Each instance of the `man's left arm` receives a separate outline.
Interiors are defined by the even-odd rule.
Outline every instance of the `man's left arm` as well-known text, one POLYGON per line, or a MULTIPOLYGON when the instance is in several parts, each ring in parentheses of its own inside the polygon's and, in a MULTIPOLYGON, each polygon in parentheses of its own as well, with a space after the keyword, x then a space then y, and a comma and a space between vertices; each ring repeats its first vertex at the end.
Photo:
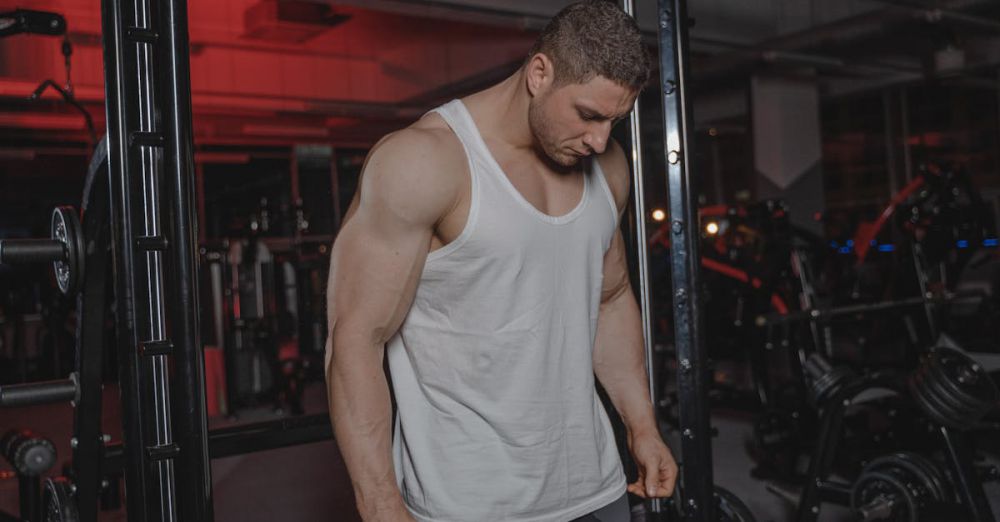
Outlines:
MULTIPOLYGON (((604 257, 602 292, 593 357, 595 375, 607 392, 614 406, 622 418, 627 432, 627 443, 639 470, 639 478, 627 487, 629 491, 643 498, 668 496, 672 493, 677 474, 677 466, 658 429, 649 392, 640 312, 630 282, 626 260, 626 250, 620 230, 616 230, 610 246, 604 257)), ((601 161, 621 215, 628 201, 628 167, 620 148, 612 145, 601 161)))

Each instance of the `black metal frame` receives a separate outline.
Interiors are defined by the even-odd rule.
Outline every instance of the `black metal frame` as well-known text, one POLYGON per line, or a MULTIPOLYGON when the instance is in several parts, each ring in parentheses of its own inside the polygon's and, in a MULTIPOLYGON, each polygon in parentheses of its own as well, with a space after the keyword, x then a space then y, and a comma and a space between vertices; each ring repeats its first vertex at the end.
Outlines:
POLYGON ((194 174, 186 4, 185 0, 104 0, 102 8, 111 201, 113 261, 116 276, 117 322, 120 351, 120 379, 123 401, 123 434, 127 456, 126 472, 128 519, 142 521, 209 521, 213 519, 204 394, 204 365, 197 318, 196 238, 192 207, 194 174), (170 381, 167 366, 172 361, 174 383, 170 381), (178 472, 185 480, 174 480, 178 472))
POLYGON ((680 508, 684 520, 694 521, 713 520, 715 510, 708 394, 709 366, 702 332, 703 328, 699 291, 699 225, 695 189, 692 180, 694 154, 689 132, 692 119, 687 93, 687 83, 689 75, 688 52, 688 18, 685 0, 658 0, 659 53, 661 84, 663 100, 664 148, 667 169, 667 181, 672 235, 671 246, 675 346, 678 360, 678 396, 682 451, 680 481, 685 499, 680 508))
POLYGON ((76 485, 77 511, 82 522, 96 522, 100 489, 103 477, 103 448, 106 441, 102 429, 102 374, 107 343, 105 327, 107 304, 106 296, 110 237, 109 195, 106 176, 97 170, 104 164, 101 158, 106 158, 106 141, 101 141, 89 170, 83 204, 83 223, 87 269, 84 274, 81 290, 77 300, 78 324, 76 358, 78 397, 74 411, 73 478, 76 485))

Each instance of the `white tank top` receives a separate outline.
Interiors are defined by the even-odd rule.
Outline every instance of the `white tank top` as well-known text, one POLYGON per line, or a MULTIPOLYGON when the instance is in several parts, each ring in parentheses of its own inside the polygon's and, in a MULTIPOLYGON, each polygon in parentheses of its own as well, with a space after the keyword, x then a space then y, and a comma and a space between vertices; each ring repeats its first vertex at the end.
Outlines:
POLYGON ((462 101, 455 100, 435 110, 447 121, 467 152, 471 177, 471 204, 465 228, 456 240, 429 254, 411 308, 398 333, 388 342, 388 358, 398 410, 393 443, 394 466, 402 495, 414 517, 423 522, 567 521, 598 509, 623 495, 626 484, 609 419, 595 391, 592 357, 602 285, 603 259, 617 225, 617 209, 597 160, 584 161, 585 182, 581 201, 569 214, 547 216, 522 197, 493 158, 462 101))

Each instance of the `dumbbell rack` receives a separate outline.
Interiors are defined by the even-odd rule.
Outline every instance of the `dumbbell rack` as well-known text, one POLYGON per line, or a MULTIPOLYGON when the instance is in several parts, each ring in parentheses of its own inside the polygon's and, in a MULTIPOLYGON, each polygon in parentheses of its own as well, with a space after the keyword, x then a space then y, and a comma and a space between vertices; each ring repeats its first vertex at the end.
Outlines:
POLYGON ((141 522, 208 521, 213 519, 204 394, 204 366, 197 319, 196 241, 193 182, 194 175, 186 0, 104 0, 102 7, 104 41, 106 105, 108 123, 112 245, 118 312, 122 413, 128 519, 141 522))

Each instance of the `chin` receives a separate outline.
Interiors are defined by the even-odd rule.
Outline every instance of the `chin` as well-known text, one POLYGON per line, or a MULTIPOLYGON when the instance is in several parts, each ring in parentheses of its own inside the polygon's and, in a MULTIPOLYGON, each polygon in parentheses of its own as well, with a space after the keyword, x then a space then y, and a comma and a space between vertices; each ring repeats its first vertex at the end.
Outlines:
POLYGON ((553 154, 549 154, 549 158, 555 163, 563 167, 574 167, 579 164, 581 159, 578 155, 567 153, 557 153, 553 154))
POLYGON ((560 166, 569 168, 577 166, 580 162, 580 158, 576 157, 565 156, 554 160, 560 166))

